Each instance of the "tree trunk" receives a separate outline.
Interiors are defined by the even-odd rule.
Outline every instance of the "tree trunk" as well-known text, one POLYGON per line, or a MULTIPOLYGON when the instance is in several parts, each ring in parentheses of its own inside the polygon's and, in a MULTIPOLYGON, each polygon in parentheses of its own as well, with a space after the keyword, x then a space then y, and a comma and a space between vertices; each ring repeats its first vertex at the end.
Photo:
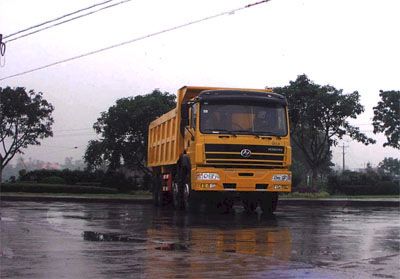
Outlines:
POLYGON ((312 168, 312 172, 311 187, 313 189, 315 189, 316 182, 318 178, 318 170, 316 168, 312 168))
POLYGON ((0 153, 0 191, 1 193, 2 178, 3 161, 3 157, 0 153))

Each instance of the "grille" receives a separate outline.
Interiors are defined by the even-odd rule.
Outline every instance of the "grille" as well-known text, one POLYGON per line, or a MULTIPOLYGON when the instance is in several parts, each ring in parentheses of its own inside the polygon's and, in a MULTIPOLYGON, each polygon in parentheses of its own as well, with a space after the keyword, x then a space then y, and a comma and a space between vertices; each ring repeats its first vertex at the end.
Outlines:
POLYGON ((230 145, 222 144, 205 144, 205 153, 206 163, 219 167, 229 167, 266 168, 281 168, 284 164, 284 158, 285 148, 282 146, 258 145, 244 145, 228 144, 230 145), (245 154, 246 158, 241 154, 243 150, 249 150, 252 155, 245 154))

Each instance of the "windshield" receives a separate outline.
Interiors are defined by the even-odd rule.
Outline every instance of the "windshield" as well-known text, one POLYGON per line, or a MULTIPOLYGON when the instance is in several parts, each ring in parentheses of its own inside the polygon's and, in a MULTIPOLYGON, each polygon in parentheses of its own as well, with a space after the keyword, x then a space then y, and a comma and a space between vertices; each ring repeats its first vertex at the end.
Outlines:
POLYGON ((286 111, 284 106, 277 104, 260 105, 256 104, 247 104, 243 105, 239 104, 231 104, 209 103, 205 102, 201 104, 200 127, 202 133, 217 133, 240 134, 269 135, 283 136, 287 135, 286 115, 286 111))

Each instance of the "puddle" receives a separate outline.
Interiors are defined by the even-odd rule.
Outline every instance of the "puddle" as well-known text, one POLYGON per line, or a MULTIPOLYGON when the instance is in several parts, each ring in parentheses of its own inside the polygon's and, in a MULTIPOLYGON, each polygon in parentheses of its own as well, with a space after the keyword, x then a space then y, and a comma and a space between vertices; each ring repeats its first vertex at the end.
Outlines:
POLYGON ((139 238, 133 236, 127 235, 122 235, 115 233, 101 233, 90 231, 84 231, 83 236, 84 240, 89 241, 96 241, 117 242, 128 242, 143 243, 147 241, 147 239, 139 238))
POLYGON ((7 248, 3 248, 0 252, 0 257, 3 257, 11 259, 14 258, 14 251, 13 253, 12 249, 5 247, 7 248))
POLYGON ((75 219, 88 220, 92 220, 90 219, 92 218, 83 216, 71 215, 63 215, 63 218, 68 219, 75 219))
POLYGON ((14 219, 6 217, 0 217, 1 222, 2 221, 6 221, 10 222, 15 221, 14 219))
MULTIPOLYGON (((102 233, 91 231, 84 231, 83 236, 84 240, 88 241, 107 242, 124 242, 143 243, 148 242, 148 239, 140 238, 134 236, 128 235, 123 235, 116 233, 102 233)), ((177 243, 159 243, 155 249, 165 251, 188 251, 188 245, 177 243)))
POLYGON ((232 249, 226 249, 224 250, 223 251, 223 252, 230 253, 236 253, 236 250, 232 249))
POLYGON ((162 243, 161 246, 155 248, 156 250, 169 251, 188 251, 188 246, 183 244, 177 243, 162 243))

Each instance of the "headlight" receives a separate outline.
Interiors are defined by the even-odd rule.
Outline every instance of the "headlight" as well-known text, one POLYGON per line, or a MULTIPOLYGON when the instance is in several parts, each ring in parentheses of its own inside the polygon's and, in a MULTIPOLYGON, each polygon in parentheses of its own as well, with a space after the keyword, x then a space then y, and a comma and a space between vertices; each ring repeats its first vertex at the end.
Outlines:
POLYGON ((220 178, 219 174, 215 173, 197 173, 197 180, 220 180, 220 178))
POLYGON ((272 176, 272 181, 291 181, 291 175, 285 174, 276 174, 272 176))

